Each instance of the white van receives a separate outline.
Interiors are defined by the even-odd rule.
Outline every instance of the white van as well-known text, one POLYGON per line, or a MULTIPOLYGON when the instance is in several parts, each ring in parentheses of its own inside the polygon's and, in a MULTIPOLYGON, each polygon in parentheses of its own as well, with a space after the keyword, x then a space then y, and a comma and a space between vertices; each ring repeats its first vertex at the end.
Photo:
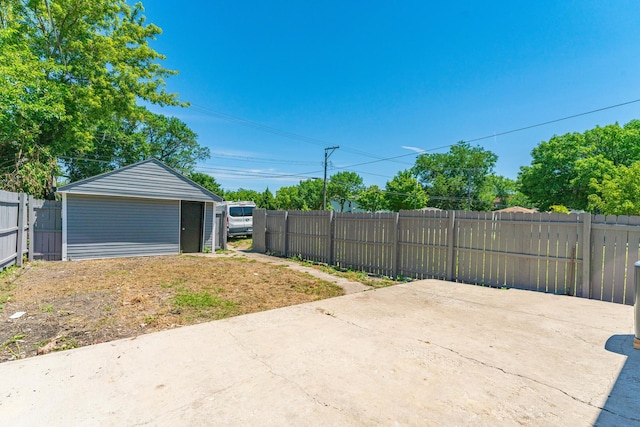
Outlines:
POLYGON ((251 236, 253 229, 253 209, 257 207, 254 202, 242 201, 236 202, 226 202, 226 210, 227 234, 229 237, 242 236, 251 236))

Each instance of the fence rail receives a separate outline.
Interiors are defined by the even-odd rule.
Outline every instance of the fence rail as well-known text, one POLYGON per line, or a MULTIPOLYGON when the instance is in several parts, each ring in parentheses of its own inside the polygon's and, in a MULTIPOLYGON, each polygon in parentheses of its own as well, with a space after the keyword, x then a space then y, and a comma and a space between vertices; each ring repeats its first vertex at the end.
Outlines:
POLYGON ((577 296, 632 305, 634 301, 634 262, 638 260, 640 243, 640 217, 575 214, 468 212, 454 211, 403 211, 396 213, 356 214, 325 211, 268 211, 257 208, 254 212, 254 250, 282 256, 295 256, 344 268, 356 269, 379 275, 402 276, 419 279, 436 278, 475 284, 510 287, 577 296))
POLYGON ((26 253, 29 259, 61 260, 61 202, 39 200, 21 193, 13 193, 0 190, 0 271, 7 267, 14 265, 22 265, 23 258, 26 253))

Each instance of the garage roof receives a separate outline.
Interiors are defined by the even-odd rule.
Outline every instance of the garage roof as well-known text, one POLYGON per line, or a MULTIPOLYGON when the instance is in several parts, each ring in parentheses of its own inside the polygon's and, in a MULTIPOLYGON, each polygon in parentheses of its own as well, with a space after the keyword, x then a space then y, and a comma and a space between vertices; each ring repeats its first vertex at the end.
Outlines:
POLYGON ((222 198, 192 181, 158 160, 151 158, 119 169, 72 183, 58 188, 56 192, 71 194, 98 195, 177 200, 181 200, 211 202, 211 201, 220 202, 222 198))

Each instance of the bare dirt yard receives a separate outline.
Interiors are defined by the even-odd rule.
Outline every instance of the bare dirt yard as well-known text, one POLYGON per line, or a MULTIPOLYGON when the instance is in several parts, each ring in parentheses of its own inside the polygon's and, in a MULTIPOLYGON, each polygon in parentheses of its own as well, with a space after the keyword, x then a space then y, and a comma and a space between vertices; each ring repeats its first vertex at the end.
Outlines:
POLYGON ((329 282, 295 270, 277 262, 265 263, 243 257, 226 254, 212 257, 182 255, 69 262, 34 262, 21 269, 15 268, 0 273, 0 362, 124 338, 161 330, 312 301, 342 295, 343 289, 329 282), (15 320, 9 318, 18 312, 26 312, 15 320))

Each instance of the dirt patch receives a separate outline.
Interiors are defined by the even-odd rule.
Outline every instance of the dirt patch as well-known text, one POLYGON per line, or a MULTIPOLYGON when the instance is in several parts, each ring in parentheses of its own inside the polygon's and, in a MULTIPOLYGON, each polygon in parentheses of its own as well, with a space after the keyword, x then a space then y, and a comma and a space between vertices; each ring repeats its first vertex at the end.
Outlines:
POLYGON ((241 236, 239 237, 235 237, 229 238, 227 244, 229 249, 238 250, 251 250, 252 246, 252 237, 241 236))
POLYGON ((260 262, 241 257, 205 257, 184 255, 72 262, 38 262, 2 274, 0 280, 0 362, 35 355, 40 351, 56 351, 129 337, 145 333, 307 302, 344 294, 342 288, 328 282, 283 266, 260 262), (8 317, 17 312, 27 312, 23 316, 12 320, 8 317))

